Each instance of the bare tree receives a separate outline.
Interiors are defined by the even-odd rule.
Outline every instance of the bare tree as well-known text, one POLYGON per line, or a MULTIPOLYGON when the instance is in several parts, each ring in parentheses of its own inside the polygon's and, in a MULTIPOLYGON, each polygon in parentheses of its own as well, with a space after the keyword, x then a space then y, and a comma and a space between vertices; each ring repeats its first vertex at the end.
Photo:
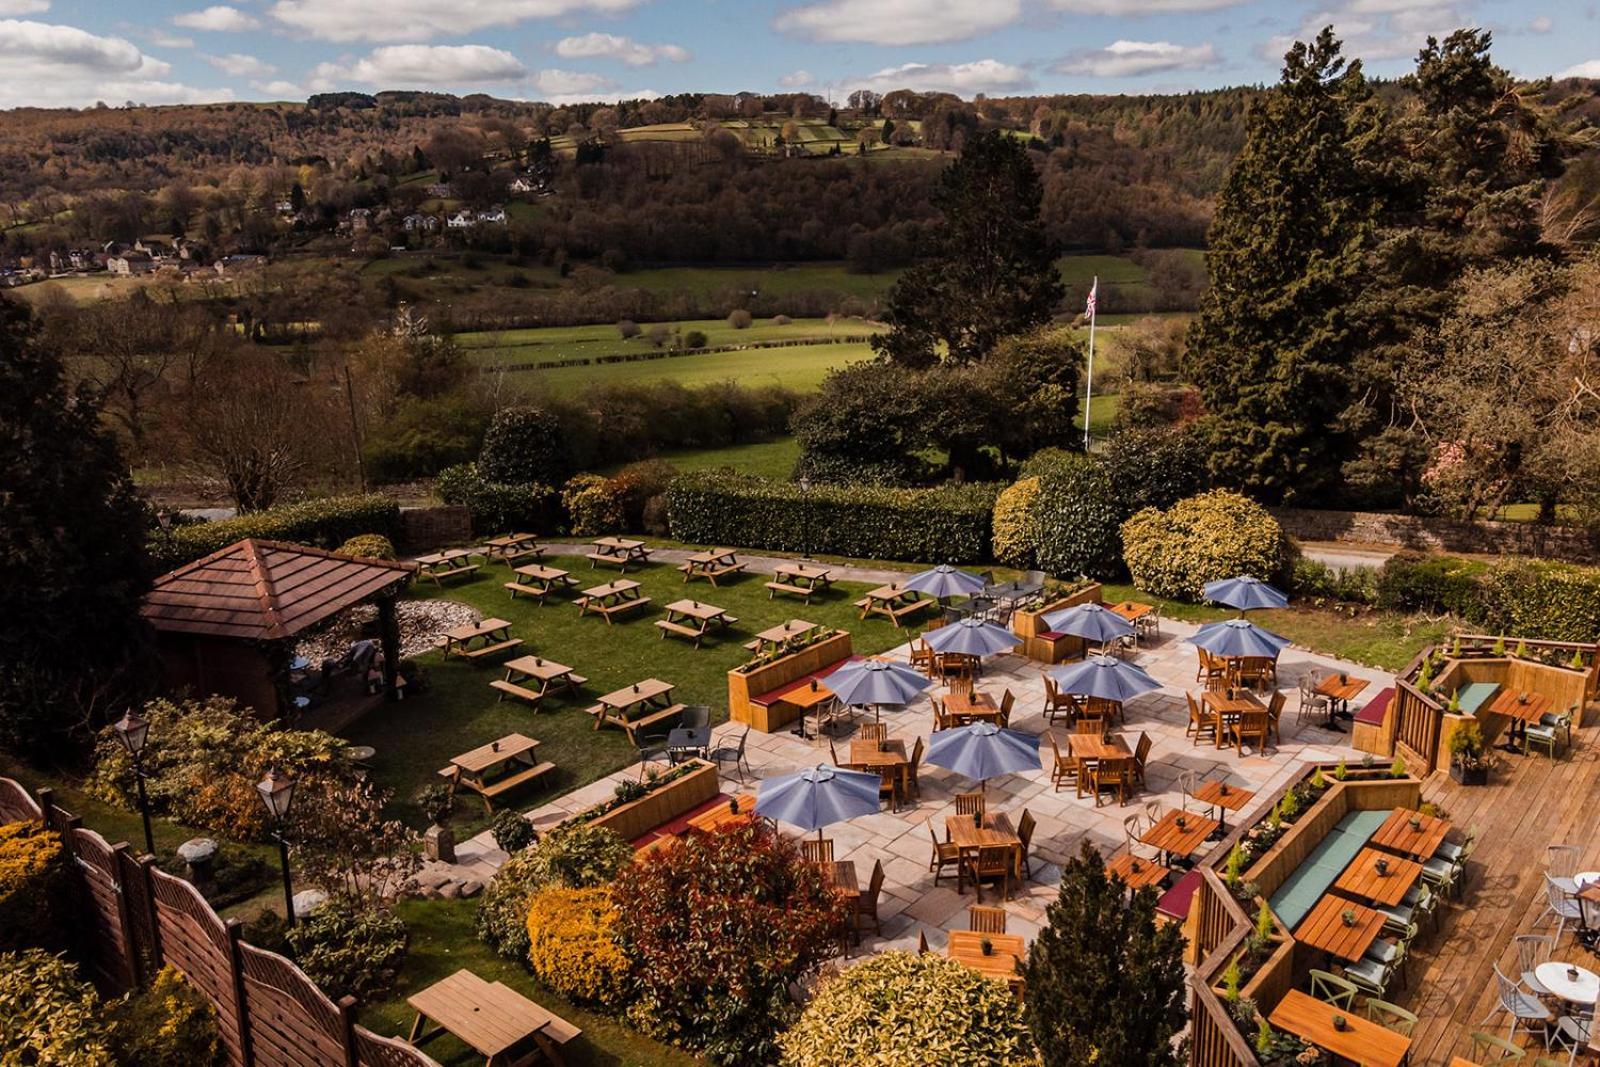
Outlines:
POLYGON ((200 475, 220 481, 241 512, 251 512, 273 507, 285 491, 298 485, 320 451, 326 453, 329 440, 342 440, 330 420, 332 389, 320 389, 315 381, 297 378, 269 356, 226 360, 191 395, 184 414, 192 465, 200 475))

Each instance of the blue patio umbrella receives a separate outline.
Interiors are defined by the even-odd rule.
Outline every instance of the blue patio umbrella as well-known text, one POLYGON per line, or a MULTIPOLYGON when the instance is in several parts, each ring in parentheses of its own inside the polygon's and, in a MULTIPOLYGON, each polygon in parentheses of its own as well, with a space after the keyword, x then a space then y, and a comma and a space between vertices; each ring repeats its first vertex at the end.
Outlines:
POLYGON ((1291 643, 1288 639, 1261 628, 1242 618, 1236 618, 1203 626, 1187 639, 1188 643, 1224 658, 1251 657, 1276 657, 1282 649, 1291 643))
POLYGON ((1096 655, 1074 664, 1064 665, 1053 669, 1048 673, 1063 693, 1123 702, 1144 693, 1160 689, 1162 685, 1139 666, 1108 656, 1096 655))
POLYGON ((937 652, 981 656, 1014 650, 1022 639, 1002 626, 969 617, 928 631, 923 634, 923 639, 930 648, 937 652))
POLYGON ((972 780, 983 782, 990 778, 1010 773, 1039 769, 1039 737, 1000 727, 992 723, 980 722, 932 733, 925 758, 928 763, 950 770, 972 780))
POLYGON ((1050 630, 1079 637, 1097 644, 1103 645, 1134 633, 1134 626, 1121 616, 1097 603, 1086 603, 1046 614, 1042 620, 1050 630))
POLYGON ((827 764, 820 764, 798 772, 768 779, 759 782, 755 813, 798 827, 807 832, 817 830, 820 837, 823 827, 878 811, 882 778, 879 774, 847 770, 827 764))
POLYGON ((903 664, 871 659, 848 663, 826 676, 825 684, 843 704, 856 706, 905 704, 933 684, 931 679, 903 664))
POLYGON ((1284 593, 1262 580, 1246 575, 1209 582, 1202 589, 1206 599, 1243 611, 1264 608, 1282 608, 1287 606, 1288 598, 1284 593))
POLYGON ((988 583, 983 578, 948 565, 941 564, 931 569, 915 574, 904 582, 904 589, 924 593, 941 601, 956 596, 971 596, 983 590, 988 583))

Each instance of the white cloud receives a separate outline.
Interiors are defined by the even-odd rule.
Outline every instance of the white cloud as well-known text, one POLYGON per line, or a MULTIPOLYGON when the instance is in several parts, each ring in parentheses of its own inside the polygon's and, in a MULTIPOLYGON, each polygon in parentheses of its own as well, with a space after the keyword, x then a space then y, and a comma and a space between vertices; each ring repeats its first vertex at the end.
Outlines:
POLYGON ((263 78, 276 73, 276 67, 253 56, 241 53, 231 53, 223 55, 204 55, 204 60, 215 68, 235 77, 263 78))
POLYGON ((532 79, 532 84, 539 92, 569 100, 595 100, 598 94, 613 91, 617 88, 614 82, 602 75, 551 68, 539 71, 532 79))
POLYGON ((780 14, 774 24, 779 31, 810 40, 832 42, 859 42, 888 45, 912 45, 951 42, 968 39, 997 30, 1017 20, 1021 13, 1021 0, 823 0, 817 3, 788 10, 780 14))
POLYGON ((0 0, 0 16, 13 16, 42 13, 48 11, 51 6, 50 0, 0 0))
POLYGON ((1540 15, 1534 18, 1528 23, 1528 29, 1532 32, 1538 34, 1547 34, 1553 29, 1553 21, 1547 16, 1540 15))
POLYGON ((154 28, 143 32, 143 38, 153 45, 166 48, 181 48, 185 49, 194 47, 195 43, 193 38, 187 36, 172 34, 158 28, 154 28))
POLYGON ((1024 91, 1032 87, 1033 81, 1029 72, 1024 68, 992 59, 985 59, 961 64, 937 64, 909 63, 849 81, 849 88, 867 88, 882 92, 904 89, 922 92, 949 92, 968 97, 977 93, 998 94, 1024 91))
POLYGON ((1600 59, 1595 59, 1577 64, 1564 70, 1556 76, 1560 78, 1595 78, 1600 79, 1600 59))
POLYGON ((439 46, 417 45, 396 45, 377 48, 364 57, 333 63, 321 63, 312 71, 312 88, 325 90, 353 82, 398 89, 419 86, 444 86, 465 87, 493 83, 518 82, 528 77, 528 70, 514 55, 503 50, 481 45, 439 46))
POLYGON ((297 83, 285 80, 274 80, 264 82, 256 81, 251 83, 253 88, 273 99, 286 100, 294 100, 303 98, 309 95, 306 89, 297 83))
POLYGON ((810 85, 813 81, 813 75, 806 70, 800 69, 781 76, 777 80, 779 86, 787 88, 798 88, 810 85))
POLYGON ((1279 60, 1297 40, 1310 41, 1325 27, 1330 25, 1343 44, 1342 54, 1349 58, 1359 58, 1367 63, 1414 58, 1429 36, 1444 37, 1458 27, 1471 24, 1471 20, 1447 0, 1350 0, 1342 6, 1315 12, 1303 21, 1296 36, 1275 36, 1258 47, 1258 54, 1266 59, 1279 60))
POLYGON ((458 36, 493 26, 507 26, 531 19, 545 19, 585 13, 621 13, 636 7, 643 0, 275 0, 268 13, 285 27, 317 38, 336 41, 423 41, 438 36, 458 36))
POLYGON ((604 58, 617 60, 631 66, 650 66, 660 61, 683 62, 692 58, 687 50, 675 44, 648 44, 637 42, 625 36, 592 32, 584 35, 562 38, 555 46, 555 53, 564 58, 604 58))
POLYGON ((0 82, 0 106, 83 106, 99 101, 118 104, 128 100, 150 104, 225 100, 233 98, 229 90, 198 88, 166 80, 171 72, 171 65, 147 55, 127 39, 92 34, 77 27, 24 20, 0 19, 0 68, 6 75, 0 82))
POLYGON ((236 8, 225 5, 216 5, 199 10, 182 13, 173 17, 172 24, 189 29, 217 32, 241 32, 260 28, 261 24, 258 19, 236 8))
POLYGON ((1246 0, 1053 0, 1053 6, 1057 9, 1079 14, 1135 17, 1149 15, 1218 10, 1238 5, 1246 0))
POLYGON ((1103 49, 1075 54, 1064 59, 1053 68, 1056 72, 1068 74, 1084 74, 1099 77, 1125 77, 1179 70, 1192 70, 1214 65, 1218 61, 1213 45, 1183 46, 1164 41, 1152 42, 1118 40, 1103 49))

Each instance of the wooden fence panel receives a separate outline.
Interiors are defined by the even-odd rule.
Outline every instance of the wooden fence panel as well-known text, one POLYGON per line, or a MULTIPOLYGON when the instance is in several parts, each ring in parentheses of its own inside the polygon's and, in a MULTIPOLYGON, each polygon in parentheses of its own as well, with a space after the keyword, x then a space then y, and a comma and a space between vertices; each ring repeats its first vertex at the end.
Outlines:
POLYGON ((354 1035, 358 1067, 441 1067, 438 1063, 424 1052, 398 1039, 378 1036, 357 1025, 354 1029, 354 1035))
POLYGON ((241 1006, 237 999, 231 938, 228 929, 194 887, 185 881, 149 867, 145 868, 154 905, 158 941, 163 962, 174 966, 215 1004, 218 1012, 222 1042, 229 1067, 240 1067, 247 1062, 241 1032, 241 1006))
POLYGON ((41 807, 20 784, 10 779, 0 778, 0 823, 31 821, 43 821, 43 813, 41 807))
POLYGON ((255 1067, 326 1067, 349 1064, 350 1003, 336 1005, 288 959, 241 942, 239 952, 251 1053, 255 1067))
POLYGON ((78 933, 87 955, 88 977, 103 990, 115 993, 125 992, 137 986, 139 975, 126 911, 127 901, 121 886, 121 863, 118 853, 127 847, 113 848, 95 831, 75 827, 65 835, 64 842, 80 874, 79 893, 81 912, 78 933))

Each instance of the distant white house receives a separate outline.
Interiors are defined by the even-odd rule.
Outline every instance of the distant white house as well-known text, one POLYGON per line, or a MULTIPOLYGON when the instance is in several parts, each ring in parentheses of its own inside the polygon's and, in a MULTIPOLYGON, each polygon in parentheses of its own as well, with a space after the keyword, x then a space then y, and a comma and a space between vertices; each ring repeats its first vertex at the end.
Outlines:
POLYGON ((407 232, 431 233, 436 231, 439 225, 439 220, 435 215, 423 213, 413 213, 405 216, 402 221, 403 228, 407 232))
POLYGON ((348 215, 349 227, 355 232, 364 232, 370 227, 371 213, 368 208, 353 208, 348 215))
POLYGON ((462 209, 449 217, 447 224, 448 228, 455 229, 469 228, 477 223, 476 215, 468 209, 462 209))
POLYGON ((428 196, 436 198, 449 198, 454 195, 453 186, 447 182, 435 182, 425 186, 425 191, 428 196))
POLYGON ((542 183, 531 177, 523 176, 515 179, 508 185, 508 191, 513 194, 525 194, 539 191, 542 187, 542 183))
POLYGON ((502 206, 497 205, 489 209, 477 212, 476 221, 482 224, 505 225, 507 221, 507 216, 502 206))
POLYGON ((155 270, 156 263, 148 253, 136 251, 129 251, 108 257, 107 268, 111 273, 124 276, 143 275, 155 270))

